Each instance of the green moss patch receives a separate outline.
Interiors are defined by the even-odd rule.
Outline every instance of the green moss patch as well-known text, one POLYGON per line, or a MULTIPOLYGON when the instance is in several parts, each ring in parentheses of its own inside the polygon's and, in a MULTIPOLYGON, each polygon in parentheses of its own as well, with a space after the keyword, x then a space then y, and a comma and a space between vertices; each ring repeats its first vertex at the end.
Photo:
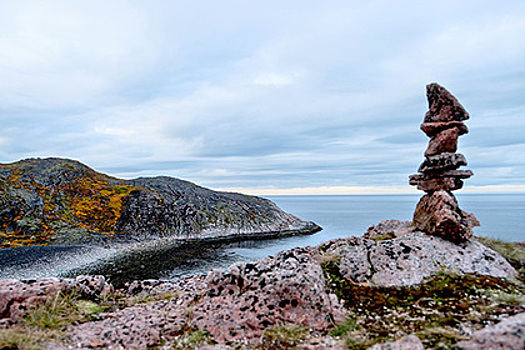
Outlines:
POLYGON ((36 350, 45 348, 46 344, 51 342, 58 343, 67 343, 66 332, 68 326, 99 319, 100 313, 116 309, 117 304, 115 299, 102 299, 88 300, 80 298, 74 291, 60 292, 53 298, 41 304, 35 304, 33 308, 28 312, 22 321, 8 329, 0 329, 0 349, 4 350, 9 349, 32 350, 36 350))
POLYGON ((265 330, 260 348, 268 350, 272 349, 291 349, 306 339, 309 334, 309 330, 305 327, 300 325, 292 324, 288 324, 270 328, 265 330))
POLYGON ((189 350, 194 349, 201 346, 217 344, 212 338, 209 332, 204 330, 194 330, 192 331, 188 330, 179 338, 173 343, 171 349, 176 350, 189 350))
POLYGON ((335 262, 322 265, 329 280, 329 285, 344 304, 349 312, 347 321, 334 330, 331 334, 343 338, 350 349, 364 349, 376 343, 392 341, 408 334, 416 334, 421 338, 426 348, 435 349, 451 349, 455 343, 463 338, 459 325, 467 325, 476 330, 501 317, 525 311, 525 305, 520 301, 525 294, 525 288, 523 284, 487 276, 473 275, 459 275, 444 272, 432 277, 420 285, 409 287, 356 286, 342 276, 335 262))

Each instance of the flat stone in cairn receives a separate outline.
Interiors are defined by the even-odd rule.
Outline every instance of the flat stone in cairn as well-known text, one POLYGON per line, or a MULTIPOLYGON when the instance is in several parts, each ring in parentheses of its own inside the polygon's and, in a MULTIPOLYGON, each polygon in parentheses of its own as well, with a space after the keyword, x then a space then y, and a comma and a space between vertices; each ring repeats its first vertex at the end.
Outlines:
POLYGON ((427 156, 424 162, 420 166, 418 171, 424 174, 427 173, 442 173, 447 170, 455 170, 462 166, 467 165, 466 159, 463 154, 453 153, 443 153, 431 156, 427 156))
POLYGON ((455 196, 450 192, 463 188, 463 180, 470 177, 474 174, 469 170, 456 170, 468 164, 463 154, 456 153, 460 136, 468 133, 468 128, 462 121, 469 119, 469 114, 452 94, 436 83, 427 85, 427 96, 429 104, 429 110, 426 114, 421 129, 430 139, 425 155, 425 159, 418 169, 419 174, 412 175, 408 178, 410 184, 427 193, 419 202, 414 213, 413 223, 417 229, 431 234, 440 236, 455 242, 460 242, 469 239, 473 233, 472 228, 480 225, 475 216, 464 212, 460 209, 455 196))

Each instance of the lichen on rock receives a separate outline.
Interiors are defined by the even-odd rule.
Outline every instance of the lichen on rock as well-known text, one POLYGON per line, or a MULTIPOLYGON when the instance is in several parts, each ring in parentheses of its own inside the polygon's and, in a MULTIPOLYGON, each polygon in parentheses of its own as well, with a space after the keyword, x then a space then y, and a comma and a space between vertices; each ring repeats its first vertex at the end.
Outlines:
POLYGON ((112 242, 143 241, 168 237, 182 239, 199 239, 223 237, 268 237, 282 234, 313 233, 321 228, 311 222, 307 222, 283 211, 269 200, 253 196, 209 190, 189 182, 169 177, 140 178, 131 180, 122 180, 100 173, 77 161, 57 158, 23 160, 9 164, 0 164, 0 248, 33 245, 49 245, 101 244, 112 242))

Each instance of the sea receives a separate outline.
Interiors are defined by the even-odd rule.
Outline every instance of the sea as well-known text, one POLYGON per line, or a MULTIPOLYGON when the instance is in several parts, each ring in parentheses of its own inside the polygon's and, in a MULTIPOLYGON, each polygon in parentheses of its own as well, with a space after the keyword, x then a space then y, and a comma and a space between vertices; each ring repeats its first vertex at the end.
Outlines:
MULTIPOLYGON (((299 236, 268 240, 239 242, 221 245, 188 260, 184 263, 160 274, 161 279, 175 279, 197 274, 207 273, 211 269, 224 269, 236 262, 245 262, 266 257, 287 249, 303 246, 315 246, 332 239, 362 235, 371 226, 388 219, 411 220, 415 207, 421 195, 355 195, 303 196, 271 196, 265 197, 275 202, 282 209, 297 216, 303 220, 312 221, 321 226, 323 230, 313 235, 299 236)), ((525 241, 525 194, 456 194, 458 201, 463 210, 475 214, 482 226, 474 228, 475 235, 510 241, 525 241)))

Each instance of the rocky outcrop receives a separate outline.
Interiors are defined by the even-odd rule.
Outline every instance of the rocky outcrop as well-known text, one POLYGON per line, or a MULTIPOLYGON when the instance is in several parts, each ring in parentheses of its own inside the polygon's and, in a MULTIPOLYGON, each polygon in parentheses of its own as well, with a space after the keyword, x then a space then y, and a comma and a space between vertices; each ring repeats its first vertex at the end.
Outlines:
POLYGON ((260 338, 263 329, 281 324, 294 323, 313 329, 320 330, 328 328, 331 324, 341 322, 344 318, 340 305, 335 295, 327 292, 325 276, 319 263, 315 258, 316 253, 313 249, 297 248, 251 263, 236 263, 225 272, 213 271, 207 277, 207 293, 194 308, 192 325, 200 329, 207 329, 217 340, 232 340, 260 338))
POLYGON ((478 220, 473 215, 462 211, 451 191, 461 189, 463 185, 463 180, 472 176, 472 170, 457 170, 460 166, 468 165, 465 156, 457 153, 458 137, 469 132, 463 121, 469 119, 469 114, 452 94, 436 83, 427 85, 427 96, 430 110, 426 113, 421 129, 430 139, 425 155, 425 159, 419 168, 419 174, 410 176, 410 184, 427 193, 419 202, 415 211, 413 221, 415 228, 434 235, 438 235, 455 242, 461 242, 470 238, 473 234, 472 228, 479 225, 478 220))
MULTIPOLYGON (((82 325, 73 329, 71 335, 75 342, 84 346, 105 346, 119 342, 139 347, 155 345, 160 338, 172 340, 186 328, 207 330, 216 341, 249 340, 260 339, 265 329, 288 323, 298 324, 312 329, 321 330, 328 328, 334 323, 342 322, 344 315, 336 296, 328 291, 324 274, 317 260, 315 250, 311 249, 298 248, 250 263, 238 263, 233 265, 226 271, 212 270, 201 284, 192 283, 192 288, 188 288, 189 279, 181 285, 175 286, 170 283, 160 283, 151 288, 146 288, 148 295, 161 291, 178 294, 174 298, 145 305, 140 305, 112 314, 108 319, 98 323, 82 325), (125 329, 118 325, 126 324, 125 329), (191 304, 191 311, 187 311, 191 304)), ((143 293, 145 289, 142 283, 132 283, 129 289, 130 293, 143 293)))
POLYGON ((74 279, 64 279, 52 278, 22 281, 16 280, 0 280, 0 328, 6 327, 19 321, 36 306, 50 300, 56 297, 58 293, 70 291, 74 291, 79 297, 87 298, 98 297, 106 297, 114 291, 112 285, 107 283, 103 276, 79 276, 74 279))
POLYGON ((169 237, 181 239, 194 238, 198 239, 224 237, 274 236, 282 234, 311 233, 321 229, 313 223, 303 221, 281 210, 272 202, 262 198, 233 193, 217 192, 196 185, 189 182, 168 177, 142 178, 131 180, 120 180, 95 171, 77 161, 54 158, 41 159, 29 159, 10 164, 0 164, 0 247, 11 247, 29 245, 101 243, 112 241, 141 241, 169 237))
POLYGON ((200 294, 207 288, 202 277, 197 277, 175 282, 149 281, 133 282, 126 292, 127 296, 154 301, 146 303, 141 303, 104 315, 104 320, 97 322, 90 322, 70 327, 69 337, 73 343, 82 348, 108 348, 120 346, 127 349, 144 349, 158 344, 165 341, 172 341, 189 329, 188 325, 191 305, 198 299, 200 294))
POLYGON ((406 233, 409 222, 396 221, 389 221, 373 227, 374 233, 368 235, 372 239, 389 235, 400 238, 376 241, 365 239, 361 237, 354 237, 327 242, 321 247, 323 254, 340 257, 339 268, 344 277, 357 284, 370 284, 387 287, 412 285, 420 283, 426 278, 441 271, 455 271, 462 273, 487 275, 504 278, 509 278, 517 275, 516 271, 506 260, 493 250, 476 241, 470 241, 460 244, 456 244, 447 240, 420 232, 406 233))

